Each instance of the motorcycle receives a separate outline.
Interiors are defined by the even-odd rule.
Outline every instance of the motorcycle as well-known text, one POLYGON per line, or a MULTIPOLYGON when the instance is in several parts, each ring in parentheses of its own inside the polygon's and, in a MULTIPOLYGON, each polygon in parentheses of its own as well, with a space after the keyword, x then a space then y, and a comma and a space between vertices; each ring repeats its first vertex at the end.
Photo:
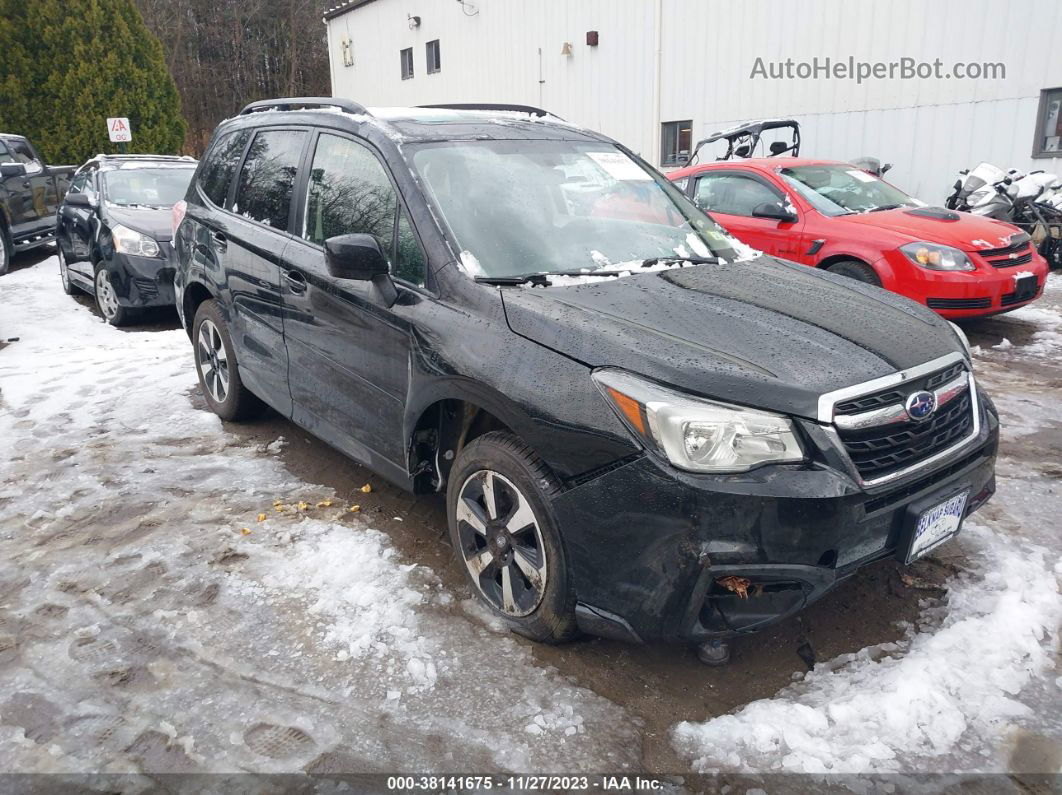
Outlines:
POLYGON ((954 184, 952 193, 945 202, 947 208, 1009 222, 1029 232, 1033 243, 1052 269, 1062 269, 1062 182, 1057 175, 1038 170, 1027 174, 1017 169, 1003 170, 989 163, 982 163, 974 169, 960 171, 960 177, 954 184))

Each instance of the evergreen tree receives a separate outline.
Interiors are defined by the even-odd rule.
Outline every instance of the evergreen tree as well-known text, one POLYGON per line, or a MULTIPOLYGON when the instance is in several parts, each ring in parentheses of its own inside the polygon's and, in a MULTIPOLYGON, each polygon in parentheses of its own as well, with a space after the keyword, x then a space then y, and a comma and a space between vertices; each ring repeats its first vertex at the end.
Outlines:
POLYGON ((0 130, 29 136, 50 163, 79 163, 99 152, 115 152, 118 146, 109 142, 106 126, 107 117, 129 117, 133 137, 127 151, 166 154, 178 152, 184 140, 185 128, 176 87, 167 70, 160 43, 144 23, 132 0, 0 0, 0 14, 6 22, 0 29, 0 130))

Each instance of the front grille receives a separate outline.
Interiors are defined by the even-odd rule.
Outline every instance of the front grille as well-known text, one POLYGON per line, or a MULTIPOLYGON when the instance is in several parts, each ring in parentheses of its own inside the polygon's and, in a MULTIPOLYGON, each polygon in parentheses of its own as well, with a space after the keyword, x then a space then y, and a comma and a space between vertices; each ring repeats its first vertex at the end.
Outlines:
MULTIPOLYGON (((845 428, 837 426, 838 436, 847 454, 864 481, 872 481, 919 463, 955 445, 971 434, 974 424, 972 392, 968 389, 943 405, 929 418, 923 421, 906 420, 863 428, 845 428)), ((834 417, 856 415, 887 406, 901 407, 909 394, 924 390, 933 391, 953 381, 965 372, 965 365, 960 362, 906 382, 900 387, 893 387, 839 403, 834 407, 834 417)))
POLYGON ((991 297, 956 299, 946 298, 928 298, 927 303, 928 307, 934 309, 972 309, 989 308, 991 305, 991 297))
POLYGON ((933 390, 945 383, 954 379, 965 369, 963 363, 959 362, 953 365, 925 376, 905 382, 902 388, 894 387, 838 403, 834 409, 834 416, 857 414, 888 405, 902 404, 912 392, 923 390, 933 390))
POLYGON ((1016 257, 999 260, 989 260, 989 263, 996 268, 1005 268, 1025 264, 1027 264, 1032 261, 1032 252, 1030 251, 1022 255, 1016 257))

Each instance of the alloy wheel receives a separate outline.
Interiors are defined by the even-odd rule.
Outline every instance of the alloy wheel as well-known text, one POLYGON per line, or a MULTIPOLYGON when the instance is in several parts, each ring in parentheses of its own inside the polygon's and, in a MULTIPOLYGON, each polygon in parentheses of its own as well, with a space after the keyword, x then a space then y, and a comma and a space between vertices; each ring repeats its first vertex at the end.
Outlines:
POLYGON ((499 611, 509 616, 520 617, 528 615, 536 609, 542 600, 547 582, 547 571, 545 546, 538 520, 527 498, 511 480, 493 470, 480 470, 471 474, 462 485, 458 499, 456 517, 462 557, 473 581, 484 598, 499 611))
POLYGON ((102 267, 96 274, 95 283, 95 291, 97 304, 101 312, 108 321, 112 320, 118 313, 119 307, 117 296, 110 280, 108 271, 102 267))
POLYGON ((216 325, 210 319, 204 319, 199 327, 196 349, 197 363, 200 369, 205 387, 214 401, 219 404, 224 402, 229 393, 229 373, 227 356, 220 333, 216 325))

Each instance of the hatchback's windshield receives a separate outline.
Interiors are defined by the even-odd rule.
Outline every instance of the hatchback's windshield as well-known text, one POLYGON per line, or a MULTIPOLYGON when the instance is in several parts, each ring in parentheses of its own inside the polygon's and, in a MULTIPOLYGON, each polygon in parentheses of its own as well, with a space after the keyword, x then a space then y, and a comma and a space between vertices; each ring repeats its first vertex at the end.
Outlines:
POLYGON ((779 172, 785 181, 819 211, 829 216, 888 209, 905 206, 916 206, 918 202, 901 191, 870 174, 853 166, 839 165, 813 165, 783 168, 779 172))
POLYGON ((119 169, 105 172, 103 178, 105 199, 110 203, 122 206, 134 206, 169 207, 184 198, 195 168, 179 167, 148 168, 140 167, 134 169, 119 169))
POLYGON ((566 141, 503 141, 429 143, 418 148, 411 159, 459 247, 472 256, 462 256, 464 267, 474 275, 500 277, 559 272, 607 271, 649 259, 718 257, 736 259, 736 243, 663 178, 650 173, 616 147, 607 144, 566 141))

